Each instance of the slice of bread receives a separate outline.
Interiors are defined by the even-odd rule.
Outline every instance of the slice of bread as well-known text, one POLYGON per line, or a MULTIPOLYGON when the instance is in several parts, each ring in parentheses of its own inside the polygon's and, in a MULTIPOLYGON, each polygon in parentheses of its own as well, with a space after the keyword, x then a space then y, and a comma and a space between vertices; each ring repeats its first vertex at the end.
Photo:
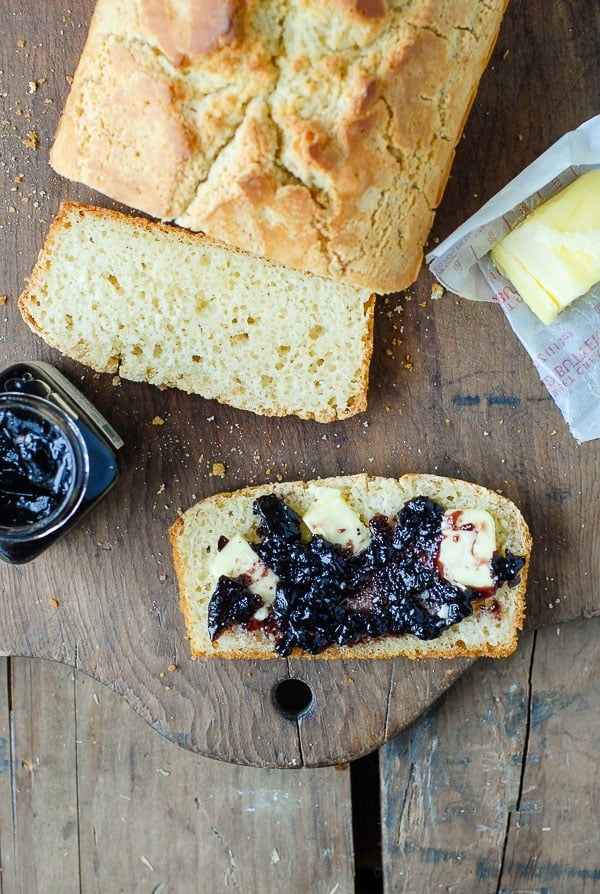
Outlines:
MULTIPOLYGON (((337 488, 365 524, 379 513, 391 519, 409 499, 419 496, 429 497, 447 510, 485 509, 495 521, 497 549, 503 554, 507 551, 526 560, 517 585, 502 584, 490 598, 474 605, 474 613, 446 630, 437 639, 422 640, 412 635, 390 635, 347 646, 331 645, 319 654, 320 658, 468 657, 479 656, 501 657, 510 654, 517 646, 517 631, 522 628, 525 610, 525 594, 531 539, 526 523, 516 505, 495 492, 471 483, 435 476, 414 474, 392 479, 359 474, 310 482, 290 482, 251 487, 232 493, 220 493, 205 499, 190 508, 175 521, 169 532, 179 586, 181 607, 193 657, 252 658, 276 658, 275 640, 261 629, 251 631, 239 625, 227 629, 212 643, 208 626, 208 606, 217 581, 211 567, 221 537, 231 538, 236 533, 250 541, 260 540, 256 533, 257 517, 251 509, 258 496, 275 493, 302 517, 314 499, 313 485, 337 488)), ((295 648, 293 655, 311 656, 295 648)))
POLYGON ((55 171, 159 219, 171 220, 267 258, 382 293, 398 292, 415 281, 436 207, 443 194, 458 141, 498 33, 507 0, 367 0, 284 0, 200 2, 196 0, 98 0, 87 38, 49 158, 55 171))
POLYGON ((324 422, 342 419, 366 409, 369 369, 373 343, 374 297, 367 291, 288 268, 279 263, 264 261, 198 234, 104 209, 75 204, 62 204, 18 305, 25 320, 52 347, 99 372, 117 373, 124 378, 175 387, 255 413, 278 416, 292 415, 324 422))

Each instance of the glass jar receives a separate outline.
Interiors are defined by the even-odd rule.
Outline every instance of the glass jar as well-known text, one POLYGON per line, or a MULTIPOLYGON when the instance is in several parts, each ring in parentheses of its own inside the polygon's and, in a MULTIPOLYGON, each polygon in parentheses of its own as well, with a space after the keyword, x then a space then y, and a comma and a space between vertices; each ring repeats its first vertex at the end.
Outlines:
POLYGON ((33 559, 65 533, 113 487, 118 477, 117 451, 124 443, 92 404, 60 373, 48 364, 33 361, 14 365, 0 373, 0 558, 11 563, 23 563, 33 559))

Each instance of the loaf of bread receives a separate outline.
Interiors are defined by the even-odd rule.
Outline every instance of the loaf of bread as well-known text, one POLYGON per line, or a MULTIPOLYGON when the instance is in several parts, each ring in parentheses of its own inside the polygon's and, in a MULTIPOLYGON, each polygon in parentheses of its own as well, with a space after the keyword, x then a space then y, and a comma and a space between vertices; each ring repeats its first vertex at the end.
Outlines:
POLYGON ((369 367, 373 341, 374 296, 362 290, 260 259, 195 233, 111 211, 75 204, 64 204, 52 226, 19 304, 24 319, 45 341, 66 355, 101 372, 118 373, 121 377, 180 389, 263 415, 294 415, 323 422, 345 418, 366 409, 369 367))
POLYGON ((177 0, 99 0, 49 158, 56 171, 146 213, 210 235, 253 253, 383 294, 407 288, 417 276, 425 243, 448 177, 456 145, 497 36, 507 0, 328 0, 215 0, 211 3, 177 0))
POLYGON ((309 482, 276 483, 212 496, 195 504, 176 520, 169 531, 180 592, 180 602, 193 657, 270 658, 280 655, 308 655, 302 637, 306 632, 309 652, 323 658, 356 658, 506 656, 514 650, 524 617, 526 583, 531 540, 527 525, 515 504, 491 490, 463 481, 415 473, 395 480, 361 474, 309 482), (317 545, 310 555, 325 556, 315 564, 326 577, 347 551, 370 559, 361 565, 362 584, 349 585, 307 581, 305 561, 286 521, 281 528, 292 560, 274 550, 270 559, 261 547, 272 534, 270 517, 281 519, 279 498, 301 519, 302 543, 312 542, 305 526, 309 524, 317 545), (458 539, 459 532, 474 529, 472 509, 494 521, 494 562, 509 570, 488 589, 491 564, 477 539, 469 542, 458 572, 440 545, 442 539, 458 539), (348 629, 358 618, 371 630, 383 629, 371 613, 390 616, 397 605, 424 629, 437 624, 437 629, 423 635, 412 625, 411 632, 365 636, 362 626, 357 635, 348 637, 348 629), (377 555, 394 519, 407 505, 414 515, 402 518, 406 531, 396 533, 395 572, 370 568, 371 553, 377 555), (225 547, 241 538, 244 548, 250 542, 261 557, 254 566, 226 558, 225 547), (465 519, 452 525, 450 534, 441 535, 439 514, 432 523, 432 507, 449 519, 465 519), (478 583, 478 590, 436 579, 436 573, 478 583), (430 531, 422 543, 408 543, 406 532, 430 531), (320 636, 322 630, 337 625, 338 644, 320 636), (256 579, 271 595, 258 598, 250 585, 256 579), (468 563, 476 563, 478 579, 466 577, 468 563), (391 579, 397 588, 392 597, 384 591, 391 579), (265 563, 275 562, 280 579, 272 580, 273 568, 265 563), (348 506, 358 519, 356 526, 348 515, 348 506), (420 562, 427 553, 429 563, 425 569, 420 562), (323 547, 323 538, 339 545, 323 547), (363 537, 359 547, 356 542, 359 527, 363 537), (349 531, 353 547, 343 542, 349 531), (370 526, 372 542, 363 539, 370 526), (456 603, 463 605, 460 614, 456 614, 456 603), (302 635, 289 636, 292 629, 302 635))

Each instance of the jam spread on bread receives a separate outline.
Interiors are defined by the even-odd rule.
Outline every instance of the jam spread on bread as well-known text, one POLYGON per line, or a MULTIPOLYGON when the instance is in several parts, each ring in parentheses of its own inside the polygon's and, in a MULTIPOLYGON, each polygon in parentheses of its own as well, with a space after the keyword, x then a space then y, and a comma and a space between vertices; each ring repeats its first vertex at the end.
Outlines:
POLYGON ((259 517, 257 532, 261 540, 251 546, 262 561, 279 579, 275 597, 267 612, 257 612, 264 605, 261 596, 251 592, 243 574, 236 579, 220 575, 208 607, 209 636, 213 642, 226 630, 239 624, 249 630, 261 629, 274 638, 276 653, 288 657, 295 647, 314 655, 332 645, 345 646, 388 635, 411 634, 423 640, 435 639, 451 626, 473 613, 473 603, 491 597, 503 582, 515 587, 526 559, 495 550, 489 563, 491 586, 482 589, 461 586, 444 578, 439 560, 444 508, 423 495, 409 500, 391 520, 378 514, 369 521, 370 538, 367 546, 359 552, 343 548, 316 534, 307 540, 302 535, 302 518, 279 497, 270 493, 255 500, 252 511, 259 517))

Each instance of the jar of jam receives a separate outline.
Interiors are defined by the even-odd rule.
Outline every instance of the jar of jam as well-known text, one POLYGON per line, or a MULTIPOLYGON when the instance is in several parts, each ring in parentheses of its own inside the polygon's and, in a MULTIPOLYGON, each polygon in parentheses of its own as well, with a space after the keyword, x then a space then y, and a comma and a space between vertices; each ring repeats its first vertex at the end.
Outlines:
POLYGON ((117 451, 123 446, 123 441, 99 412, 71 382, 49 364, 31 361, 13 365, 0 373, 0 558, 11 563, 24 563, 33 559, 65 533, 113 487, 118 477, 117 451))

